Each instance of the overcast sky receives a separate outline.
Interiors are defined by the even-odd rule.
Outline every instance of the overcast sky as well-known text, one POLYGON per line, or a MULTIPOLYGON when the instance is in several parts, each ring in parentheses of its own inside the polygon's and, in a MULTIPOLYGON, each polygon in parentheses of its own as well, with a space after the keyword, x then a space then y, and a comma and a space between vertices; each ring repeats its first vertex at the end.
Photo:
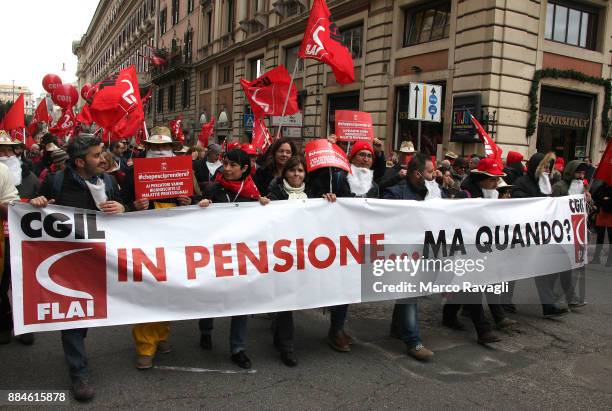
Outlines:
POLYGON ((12 84, 13 79, 17 85, 30 87, 36 97, 43 92, 42 79, 45 74, 52 73, 59 75, 65 83, 76 81, 76 73, 77 58, 72 53, 72 41, 79 40, 85 32, 94 13, 99 0, 0 0, 0 16, 2 16, 2 38, 0 42, 0 55, 3 59, 0 63, 0 84, 12 84), (61 69, 65 62, 65 72, 61 69))

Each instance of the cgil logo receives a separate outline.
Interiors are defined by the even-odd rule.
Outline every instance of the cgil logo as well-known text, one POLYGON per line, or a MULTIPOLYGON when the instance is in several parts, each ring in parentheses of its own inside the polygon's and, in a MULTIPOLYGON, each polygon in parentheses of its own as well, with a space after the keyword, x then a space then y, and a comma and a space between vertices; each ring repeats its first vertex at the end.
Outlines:
POLYGON ((24 324, 50 323, 95 318, 107 318, 106 277, 106 257, 105 242, 95 242, 24 241, 22 247, 23 264, 23 288, 24 324))

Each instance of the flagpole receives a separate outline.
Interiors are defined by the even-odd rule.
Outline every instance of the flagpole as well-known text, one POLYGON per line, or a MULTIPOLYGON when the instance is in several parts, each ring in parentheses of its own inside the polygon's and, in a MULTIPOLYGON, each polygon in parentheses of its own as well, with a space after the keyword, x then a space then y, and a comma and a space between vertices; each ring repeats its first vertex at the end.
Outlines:
POLYGON ((295 76, 297 71, 299 60, 299 56, 296 60, 290 82, 288 91, 285 100, 283 108, 281 117, 280 118, 277 132, 275 140, 279 139, 284 117, 286 110, 294 81, 295 76))

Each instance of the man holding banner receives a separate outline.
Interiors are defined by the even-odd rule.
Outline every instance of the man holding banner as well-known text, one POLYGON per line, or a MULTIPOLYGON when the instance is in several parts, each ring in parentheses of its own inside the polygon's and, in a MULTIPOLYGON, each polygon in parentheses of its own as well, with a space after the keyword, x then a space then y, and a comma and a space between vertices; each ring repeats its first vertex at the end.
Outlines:
MULTIPOLYGON (((98 210, 108 214, 117 214, 125 212, 125 208, 119 201, 119 193, 116 184, 108 175, 104 174, 101 165, 101 141, 92 135, 81 135, 72 139, 68 145, 69 165, 65 170, 49 175, 41 188, 40 196, 31 200, 30 204, 36 207, 45 207, 49 204, 54 204, 90 210, 98 210)), ((89 372, 84 342, 87 332, 87 328, 61 330, 62 344, 72 383, 73 396, 79 401, 90 401, 94 396, 94 389, 88 380, 89 372)), ((61 286, 51 280, 47 284, 55 292, 61 294, 68 294, 75 291, 61 286)), ((92 265, 101 261, 91 261, 92 265)))
MULTIPOLYGON (((176 196, 162 191, 163 187, 173 187, 174 182, 155 182, 148 178, 158 175, 163 175, 166 170, 167 165, 167 159, 174 157, 173 149, 176 145, 168 128, 163 126, 152 128, 150 137, 143 141, 146 151, 145 159, 136 159, 133 167, 128 170, 122 192, 124 202, 131 211, 172 208, 179 206, 186 206, 192 204, 193 183, 190 192, 176 196), (144 171, 145 161, 155 163, 144 171), (146 195, 140 194, 141 189, 147 191, 146 195)), ((166 354, 172 350, 168 340, 170 333, 170 322, 153 322, 134 325, 132 332, 138 356, 136 368, 140 370, 145 370, 153 367, 153 359, 156 353, 166 354)), ((182 157, 187 168, 187 182, 193 180, 192 163, 190 157, 182 157)))

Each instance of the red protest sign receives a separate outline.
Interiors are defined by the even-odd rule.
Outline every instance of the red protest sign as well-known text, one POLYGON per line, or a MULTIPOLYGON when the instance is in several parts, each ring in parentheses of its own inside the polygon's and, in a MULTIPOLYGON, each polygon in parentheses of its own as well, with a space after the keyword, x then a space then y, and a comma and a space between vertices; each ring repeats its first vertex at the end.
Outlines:
POLYGON ((310 172, 325 167, 335 167, 350 172, 350 166, 346 155, 340 147, 324 139, 308 142, 305 148, 307 172, 310 172))
POLYGON ((362 141, 373 142, 374 134, 372 120, 370 113, 356 111, 342 110, 337 110, 335 113, 336 128, 335 128, 338 141, 362 141))
POLYGON ((179 196, 191 196, 193 193, 193 181, 192 160, 190 156, 179 156, 175 157, 151 158, 138 158, 134 159, 134 182, 136 199, 145 199, 154 200, 168 198, 173 198, 179 196))

